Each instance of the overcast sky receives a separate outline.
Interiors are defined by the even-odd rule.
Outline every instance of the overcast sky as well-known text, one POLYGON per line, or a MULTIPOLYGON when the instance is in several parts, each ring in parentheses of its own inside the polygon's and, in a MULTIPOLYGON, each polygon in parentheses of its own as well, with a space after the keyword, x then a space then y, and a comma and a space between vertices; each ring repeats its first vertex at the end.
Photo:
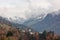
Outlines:
MULTIPOLYGON (((22 18, 26 19, 28 16, 33 14, 34 15, 39 13, 40 15, 41 13, 38 12, 40 11, 39 8, 42 10, 42 9, 46 10, 46 13, 48 9, 50 11, 51 9, 51 11, 60 9, 60 0, 0 0, 0 14, 1 16, 10 17, 18 16, 22 18), (36 13, 33 9, 37 10, 37 11, 36 13), (34 12, 33 13, 33 11, 34 11, 34 12), (34 13, 35 13, 36 14, 34 14, 34 13)), ((43 12, 45 12, 44 10, 43 12)))

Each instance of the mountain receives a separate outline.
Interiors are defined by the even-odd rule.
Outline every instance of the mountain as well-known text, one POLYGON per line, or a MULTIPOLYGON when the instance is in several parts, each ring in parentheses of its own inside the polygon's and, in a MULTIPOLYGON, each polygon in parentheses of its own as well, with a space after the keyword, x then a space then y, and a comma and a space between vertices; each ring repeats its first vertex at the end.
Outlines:
POLYGON ((16 16, 12 17, 14 18, 10 17, 7 19, 11 22, 12 22, 16 23, 21 24, 25 21, 23 18, 16 16))
POLYGON ((3 24, 9 25, 9 26, 18 28, 23 29, 24 29, 28 27, 22 24, 19 24, 11 21, 7 18, 3 17, 0 16, 0 23, 3 24))
POLYGON ((28 20, 24 23, 25 25, 30 27, 37 31, 41 32, 45 30, 49 31, 52 30, 50 31, 55 31, 55 33, 60 34, 59 29, 60 31, 60 11, 56 11, 48 14, 47 15, 43 20, 39 21, 41 19, 38 19, 35 21, 32 20, 34 19, 28 20))
POLYGON ((21 22, 20 20, 24 20, 23 19, 19 17, 11 18, 7 19, 9 18, 1 17, 0 15, 0 23, 3 23, 11 26, 14 27, 22 29, 30 28, 36 31, 43 32, 44 30, 51 31, 49 30, 54 31, 56 32, 54 33, 60 34, 59 29, 60 31, 60 10, 58 11, 57 11, 49 13, 48 14, 44 16, 44 14, 39 15, 35 17, 33 17, 29 19, 24 22, 22 22, 23 24, 20 24, 21 22), (15 20, 14 21, 14 19, 15 19, 15 20))

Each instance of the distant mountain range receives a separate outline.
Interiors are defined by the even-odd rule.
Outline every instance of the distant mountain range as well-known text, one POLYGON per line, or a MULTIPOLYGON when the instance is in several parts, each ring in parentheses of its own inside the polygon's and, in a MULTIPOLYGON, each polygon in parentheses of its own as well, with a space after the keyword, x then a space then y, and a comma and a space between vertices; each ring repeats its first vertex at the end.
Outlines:
POLYGON ((9 18, 5 18, 0 16, 0 23, 4 23, 8 25, 11 25, 12 27, 21 28, 19 29, 31 28, 36 31, 43 32, 44 30, 51 31, 49 30, 54 31, 56 32, 54 33, 60 34, 59 29, 60 31, 60 10, 58 11, 57 11, 47 14, 45 18, 42 17, 45 15, 40 15, 35 18, 31 18, 25 21, 24 23, 20 24, 22 22, 19 20, 23 20, 23 19, 19 17, 15 17, 18 19, 14 20, 12 19, 14 18, 7 19, 9 18), (58 14, 55 14, 56 13, 58 14))
POLYGON ((55 33, 60 34, 59 29, 60 31, 60 11, 55 11, 57 12, 53 12, 48 14, 47 15, 44 19, 40 21, 40 19, 38 19, 35 21, 33 21, 34 19, 29 20, 24 23, 26 26, 29 26, 35 30, 41 32, 45 30, 49 31, 52 30, 50 31, 55 31, 55 33), (55 14, 56 13, 58 14, 55 14))

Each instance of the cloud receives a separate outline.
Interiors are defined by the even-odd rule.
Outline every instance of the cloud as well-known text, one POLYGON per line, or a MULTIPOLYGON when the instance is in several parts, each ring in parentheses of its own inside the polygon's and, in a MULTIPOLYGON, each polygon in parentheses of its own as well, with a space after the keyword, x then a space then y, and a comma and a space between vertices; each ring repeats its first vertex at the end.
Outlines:
POLYGON ((39 8, 37 7, 44 8, 49 9, 47 8, 52 7, 52 3, 51 5, 48 1, 44 0, 33 0, 33 2, 32 0, 30 4, 35 8, 39 8))
POLYGON ((48 0, 53 6, 53 8, 58 10, 59 8, 60 10, 60 0, 48 0))
MULTIPOLYGON (((24 19, 35 18, 37 16, 42 14, 47 15, 49 11, 50 12, 60 8, 60 2, 57 2, 60 0, 29 0, 31 1, 27 0, 0 0, 0 15, 5 17, 9 17, 7 18, 11 17, 15 18, 13 17, 16 16, 20 17, 24 19)), ((44 17, 45 17, 45 16, 44 15, 44 17)))

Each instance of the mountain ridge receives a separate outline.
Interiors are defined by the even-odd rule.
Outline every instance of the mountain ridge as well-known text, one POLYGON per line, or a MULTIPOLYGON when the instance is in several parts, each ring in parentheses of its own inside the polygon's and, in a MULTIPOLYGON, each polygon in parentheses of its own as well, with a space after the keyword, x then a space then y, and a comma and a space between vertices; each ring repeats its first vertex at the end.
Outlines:
POLYGON ((9 21, 8 18, 4 18, 0 16, 0 23, 3 24, 9 25, 9 26, 18 28, 23 29, 26 27, 26 28, 28 27, 22 24, 20 24, 13 22, 9 21))
MULTIPOLYGON (((60 34, 59 30, 60 30, 60 11, 57 11, 57 12, 52 12, 52 13, 47 14, 47 16, 42 21, 39 21, 37 20, 37 21, 35 21, 36 23, 31 25, 29 24, 29 25, 27 25, 29 22, 26 23, 25 25, 29 26, 34 29, 34 30, 42 32, 41 31, 47 30, 47 31, 55 31, 55 33, 60 34), (58 15, 55 14, 55 13, 58 13, 58 15)), ((31 23, 35 23, 30 21, 31 23)), ((29 21, 29 20, 28 20, 29 21)))

